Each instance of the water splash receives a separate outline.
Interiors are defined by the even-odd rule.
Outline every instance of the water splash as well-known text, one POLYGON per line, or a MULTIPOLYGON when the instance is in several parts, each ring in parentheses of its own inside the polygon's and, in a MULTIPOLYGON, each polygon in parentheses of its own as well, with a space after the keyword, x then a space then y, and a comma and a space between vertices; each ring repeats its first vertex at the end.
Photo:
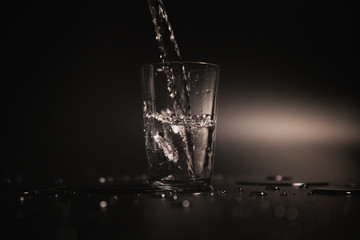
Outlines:
POLYGON ((182 117, 191 115, 189 100, 189 96, 190 86, 186 73, 185 68, 183 64, 181 64, 181 73, 180 79, 175 77, 173 69, 167 62, 173 61, 182 62, 182 59, 178 44, 176 40, 173 28, 170 22, 162 0, 148 0, 149 9, 152 17, 152 21, 154 26, 155 32, 155 38, 157 42, 160 53, 160 57, 162 64, 162 69, 165 73, 167 77, 168 85, 169 96, 173 99, 174 110, 177 117, 182 117))
MULTIPOLYGON (((184 65, 181 64, 181 76, 175 76, 173 67, 166 62, 175 61, 182 62, 182 59, 177 41, 176 40, 173 28, 170 22, 162 0, 148 0, 149 9, 151 14, 155 32, 155 38, 157 42, 160 53, 160 57, 162 65, 162 69, 167 77, 167 88, 172 101, 175 117, 182 119, 191 115, 191 111, 190 107, 189 98, 190 85, 186 73, 184 65)), ((193 141, 190 134, 184 129, 178 129, 178 132, 182 139, 184 151, 187 157, 188 172, 190 179, 195 179, 192 148, 193 150, 193 141)))

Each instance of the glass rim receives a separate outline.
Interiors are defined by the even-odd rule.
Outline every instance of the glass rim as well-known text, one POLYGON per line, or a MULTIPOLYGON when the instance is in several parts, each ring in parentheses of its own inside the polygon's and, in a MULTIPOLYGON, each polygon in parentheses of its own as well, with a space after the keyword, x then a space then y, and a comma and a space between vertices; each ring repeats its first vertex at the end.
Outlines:
POLYGON ((142 65, 143 68, 147 67, 152 65, 152 66, 156 65, 160 65, 164 63, 167 64, 193 64, 197 65, 208 66, 218 69, 220 69, 220 66, 216 64, 202 61, 167 61, 163 62, 158 62, 146 63, 142 65))

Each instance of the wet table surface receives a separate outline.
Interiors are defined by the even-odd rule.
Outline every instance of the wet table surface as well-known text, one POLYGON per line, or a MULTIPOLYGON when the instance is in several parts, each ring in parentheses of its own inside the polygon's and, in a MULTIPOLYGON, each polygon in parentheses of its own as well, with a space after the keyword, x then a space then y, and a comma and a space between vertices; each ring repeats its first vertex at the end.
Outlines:
POLYGON ((248 181, 221 175, 214 175, 213 190, 198 193, 162 192, 150 191, 143 176, 102 177, 86 181, 68 183, 60 178, 52 184, 13 184, 10 180, 2 184, 1 193, 1 212, 3 235, 10 239, 142 239, 146 238, 155 239, 271 239, 359 239, 357 232, 360 226, 360 197, 357 184, 339 185, 330 185, 325 182, 297 182, 287 179, 269 178, 259 181, 248 181))

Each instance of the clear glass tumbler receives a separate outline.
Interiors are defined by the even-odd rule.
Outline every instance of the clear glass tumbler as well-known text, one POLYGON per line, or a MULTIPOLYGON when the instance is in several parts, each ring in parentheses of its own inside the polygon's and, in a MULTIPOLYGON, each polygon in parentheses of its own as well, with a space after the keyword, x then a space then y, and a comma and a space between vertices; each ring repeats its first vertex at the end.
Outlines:
POLYGON ((148 167, 148 176, 149 182, 155 189, 185 191, 200 191, 210 189, 214 166, 214 158, 216 127, 217 105, 217 95, 220 69, 218 65, 201 62, 166 62, 164 63, 145 64, 142 68, 143 114, 144 122, 145 144, 148 167))

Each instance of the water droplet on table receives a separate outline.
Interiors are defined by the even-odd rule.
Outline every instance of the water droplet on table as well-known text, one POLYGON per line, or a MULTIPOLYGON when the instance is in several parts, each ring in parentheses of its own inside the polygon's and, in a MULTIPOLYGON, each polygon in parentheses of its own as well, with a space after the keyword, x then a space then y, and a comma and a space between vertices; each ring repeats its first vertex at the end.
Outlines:
POLYGON ((311 191, 315 194, 320 194, 337 195, 343 195, 350 196, 358 194, 360 194, 360 188, 347 188, 339 187, 333 186, 335 187, 320 188, 314 189, 311 191))
POLYGON ((286 197, 288 195, 287 192, 283 192, 280 194, 282 197, 286 197))
POLYGON ((234 192, 239 192, 237 193, 242 192, 245 190, 243 188, 237 187, 234 189, 234 192))
POLYGON ((250 191, 250 196, 253 197, 259 198, 264 197, 268 195, 266 192, 262 191, 252 191, 251 193, 250 191))
POLYGON ((190 203, 191 204, 189 200, 183 200, 182 205, 185 209, 186 208, 190 207, 190 203))
POLYGON ((102 208, 106 208, 107 206, 107 202, 105 201, 100 201, 99 206, 102 208))
POLYGON ((280 189, 280 187, 276 186, 266 186, 265 189, 271 191, 279 191, 280 189))
POLYGON ((298 209, 294 207, 291 207, 287 209, 286 214, 286 218, 290 221, 295 221, 297 219, 299 214, 298 209))
POLYGON ((275 207, 274 210, 274 216, 278 218, 280 218, 284 217, 286 212, 286 208, 284 206, 280 205, 279 205, 275 207))
POLYGON ((227 190, 218 190, 218 194, 222 196, 226 196, 228 192, 227 190))

